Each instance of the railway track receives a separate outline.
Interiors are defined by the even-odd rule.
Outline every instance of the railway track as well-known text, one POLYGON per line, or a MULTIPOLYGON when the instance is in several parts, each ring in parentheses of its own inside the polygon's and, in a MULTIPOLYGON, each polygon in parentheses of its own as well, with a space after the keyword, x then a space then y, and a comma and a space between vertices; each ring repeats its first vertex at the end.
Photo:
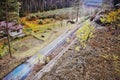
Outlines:
POLYGON ((38 78, 37 79, 41 78, 39 77, 41 76, 42 78, 42 76, 45 72, 49 72, 54 65, 54 64, 65 52, 66 51, 67 51, 69 47, 73 44, 75 44, 73 43, 77 40, 75 36, 74 35, 72 36, 71 37, 69 41, 70 42, 67 42, 62 45, 61 45, 57 48, 50 54, 45 57, 49 57, 50 58, 50 62, 48 64, 44 65, 38 65, 40 66, 36 68, 40 70, 38 71, 37 72, 35 68, 37 67, 34 67, 33 71, 32 71, 28 77, 27 76, 26 80, 32 80, 30 79, 35 80, 36 80, 36 78, 37 76, 38 78), (43 67, 42 69, 40 68, 43 67))
MULTIPOLYGON (((83 23, 84 25, 84 22, 79 25, 73 30, 67 31, 60 36, 44 48, 41 50, 35 55, 29 59, 24 63, 20 65, 17 67, 2 79, 5 80, 23 80, 27 79, 27 78, 30 74, 34 68, 35 66, 36 65, 40 63, 40 61, 44 61, 43 60, 46 56, 50 56, 51 53, 53 56, 53 52, 54 54, 53 60, 56 59, 56 55, 59 57, 58 55, 61 55, 65 52, 63 51, 67 51, 63 49, 59 54, 58 53, 54 53, 57 49, 61 49, 58 47, 64 46, 63 48, 67 47, 65 45, 65 43, 68 47, 70 44, 67 44, 66 39, 69 38, 74 41, 75 37, 75 33, 82 25, 83 23)), ((35 80, 37 80, 37 78, 35 77, 32 78, 35 80)), ((51 64, 49 63, 48 63, 49 65, 51 64)), ((51 65, 52 67, 52 64, 51 65)))
MULTIPOLYGON (((63 47, 58 49, 57 53, 56 51, 54 52, 55 54, 53 54, 54 56, 53 59, 46 66, 44 66, 44 68, 42 69, 38 73, 36 73, 36 75, 33 78, 31 78, 32 80, 40 80, 40 79, 46 72, 49 72, 52 68, 54 65, 58 60, 68 50, 71 45, 73 45, 77 39, 77 38, 74 39, 71 41, 71 43, 63 45, 63 47), (59 53, 59 50, 61 50, 59 53), (61 49, 62 49, 62 50, 61 49), (56 55, 56 56, 55 56, 56 55)), ((30 79, 26 79, 26 80, 30 80, 30 79)), ((52 54, 51 54, 52 55, 52 54)))

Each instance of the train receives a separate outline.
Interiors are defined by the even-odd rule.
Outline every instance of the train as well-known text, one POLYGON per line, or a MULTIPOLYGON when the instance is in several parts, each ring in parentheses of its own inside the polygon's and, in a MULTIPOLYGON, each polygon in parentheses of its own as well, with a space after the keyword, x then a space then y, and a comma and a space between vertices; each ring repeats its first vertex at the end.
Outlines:
POLYGON ((43 58, 44 60, 44 57, 49 55, 54 51, 55 51, 56 48, 58 48, 63 45, 67 42, 66 40, 67 38, 71 38, 80 27, 82 24, 78 26, 73 30, 64 32, 64 33, 52 42, 47 46, 41 50, 35 55, 33 56, 25 62, 17 67, 3 78, 3 80, 25 80, 26 78, 32 70, 35 65, 39 63, 43 58), (38 57, 41 56, 43 57, 38 57))

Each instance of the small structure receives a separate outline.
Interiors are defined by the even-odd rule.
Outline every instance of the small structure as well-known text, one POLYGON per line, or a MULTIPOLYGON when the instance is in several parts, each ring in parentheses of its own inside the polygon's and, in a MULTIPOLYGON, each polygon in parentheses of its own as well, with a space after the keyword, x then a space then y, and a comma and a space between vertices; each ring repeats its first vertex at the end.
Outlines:
POLYGON ((0 39, 2 36, 2 34, 4 38, 4 35, 8 35, 6 33, 7 28, 8 30, 8 34, 9 32, 8 36, 9 34, 12 38, 21 37, 25 36, 25 35, 22 30, 23 26, 19 24, 17 24, 14 22, 8 22, 8 27, 6 27, 6 23, 7 22, 4 21, 0 22, 0 35, 1 33, 0 39))

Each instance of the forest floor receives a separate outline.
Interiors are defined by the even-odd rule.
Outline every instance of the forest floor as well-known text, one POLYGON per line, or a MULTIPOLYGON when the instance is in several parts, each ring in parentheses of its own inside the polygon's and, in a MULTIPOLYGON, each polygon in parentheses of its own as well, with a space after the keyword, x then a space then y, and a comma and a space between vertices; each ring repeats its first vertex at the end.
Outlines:
POLYGON ((39 80, 120 80, 120 34, 120 29, 118 29, 117 34, 116 34, 115 30, 108 30, 108 28, 106 27, 98 27, 98 25, 93 35, 94 35, 94 37, 90 38, 87 43, 87 45, 85 49, 80 48, 80 51, 78 51, 77 52, 76 47, 81 46, 78 40, 74 45, 72 45, 66 53, 59 59, 50 72, 45 73, 43 77, 39 80))

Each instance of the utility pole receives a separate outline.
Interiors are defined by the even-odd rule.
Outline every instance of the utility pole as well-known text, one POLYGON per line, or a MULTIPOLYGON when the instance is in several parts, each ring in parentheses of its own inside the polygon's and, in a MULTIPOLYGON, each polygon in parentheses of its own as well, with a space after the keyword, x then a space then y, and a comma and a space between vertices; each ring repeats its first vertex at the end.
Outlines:
POLYGON ((77 11, 77 17, 76 22, 78 22, 79 16, 79 6, 78 4, 77 11))
POLYGON ((78 22, 79 16, 80 3, 80 0, 75 0, 74 5, 74 6, 76 9, 76 22, 78 22))
POLYGON ((8 16, 9 18, 8 13, 8 0, 6 0, 6 5, 5 3, 6 9, 6 29, 7 35, 8 47, 9 48, 8 51, 10 55, 11 58, 12 56, 11 50, 10 39, 9 31, 8 24, 8 16))

